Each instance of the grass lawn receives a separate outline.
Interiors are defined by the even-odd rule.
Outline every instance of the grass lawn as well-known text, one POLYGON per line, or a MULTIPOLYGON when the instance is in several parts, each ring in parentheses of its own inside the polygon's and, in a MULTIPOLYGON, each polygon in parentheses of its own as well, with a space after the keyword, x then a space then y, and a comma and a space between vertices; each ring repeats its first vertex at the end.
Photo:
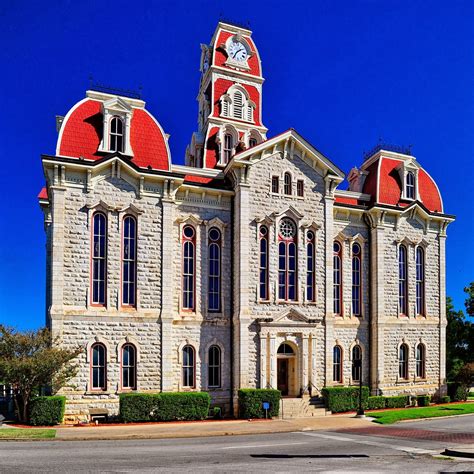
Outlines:
POLYGON ((388 410, 381 412, 377 412, 369 413, 368 416, 376 418, 374 421, 381 424, 391 424, 398 421, 405 420, 418 419, 436 417, 458 415, 469 414, 474 413, 474 403, 465 403, 463 404, 456 404, 432 406, 428 407, 412 408, 397 410, 388 410))
POLYGON ((47 429, 37 428, 39 429, 31 428, 0 428, 0 439, 6 439, 4 438, 13 439, 46 439, 55 438, 56 434, 56 429, 47 429))

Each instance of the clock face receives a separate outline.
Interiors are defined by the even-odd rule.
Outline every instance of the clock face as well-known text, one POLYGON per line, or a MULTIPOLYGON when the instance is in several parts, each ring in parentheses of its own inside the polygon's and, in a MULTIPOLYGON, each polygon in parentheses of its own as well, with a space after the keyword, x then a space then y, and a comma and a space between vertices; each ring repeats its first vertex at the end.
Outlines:
POLYGON ((232 41, 229 46, 228 53, 231 59, 238 62, 243 62, 247 60, 248 55, 247 50, 243 43, 242 43, 238 41, 232 41))

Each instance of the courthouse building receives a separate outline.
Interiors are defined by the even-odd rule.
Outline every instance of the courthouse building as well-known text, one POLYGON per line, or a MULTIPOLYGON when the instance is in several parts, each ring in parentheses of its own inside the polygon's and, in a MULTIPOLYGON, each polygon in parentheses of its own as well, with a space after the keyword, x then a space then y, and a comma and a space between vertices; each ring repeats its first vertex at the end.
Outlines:
POLYGON ((47 324, 65 347, 82 346, 77 375, 63 391, 68 396, 66 419, 87 419, 92 409, 105 408, 112 414, 118 412, 118 395, 125 392, 208 391, 214 403, 232 414, 238 388, 278 388, 287 397, 319 394, 323 386, 347 386, 364 381, 374 394, 443 394, 445 390, 445 230, 454 217, 445 214, 438 186, 409 150, 378 146, 347 174, 348 189, 339 189, 346 176, 340 168, 292 128, 272 137, 263 123, 263 76, 259 54, 250 30, 221 21, 208 45, 201 45, 198 125, 185 152, 185 165, 173 164, 166 131, 139 96, 92 89, 59 120, 56 153, 42 156, 46 185, 38 197, 45 219, 47 266, 47 324))

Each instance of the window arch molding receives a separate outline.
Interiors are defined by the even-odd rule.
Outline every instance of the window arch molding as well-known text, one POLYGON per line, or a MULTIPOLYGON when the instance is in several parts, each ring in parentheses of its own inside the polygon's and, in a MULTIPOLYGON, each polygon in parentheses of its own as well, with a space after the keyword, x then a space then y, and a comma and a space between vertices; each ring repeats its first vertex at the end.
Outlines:
POLYGON ((247 149, 251 147, 251 146, 255 146, 263 142, 263 138, 260 132, 254 129, 249 129, 245 134, 245 144, 247 149), (252 140, 254 140, 255 144, 250 145, 252 140))
POLYGON ((127 336, 117 344, 116 349, 117 362, 120 363, 122 362, 122 352, 123 346, 127 345, 128 344, 135 346, 136 356, 136 361, 138 364, 141 360, 141 357, 140 344, 136 338, 129 336, 127 336))
POLYGON ((111 353, 112 353, 110 344, 107 339, 106 339, 101 336, 95 336, 94 339, 89 340, 86 345, 86 363, 90 363, 91 359, 91 350, 93 345, 99 343, 105 346, 106 350, 106 359, 107 363, 109 363, 111 359, 111 353))
POLYGON ((244 122, 255 123, 254 116, 256 105, 250 98, 249 92, 241 84, 234 84, 228 89, 226 93, 222 95, 220 100, 221 106, 221 116, 227 118, 236 119, 244 122))

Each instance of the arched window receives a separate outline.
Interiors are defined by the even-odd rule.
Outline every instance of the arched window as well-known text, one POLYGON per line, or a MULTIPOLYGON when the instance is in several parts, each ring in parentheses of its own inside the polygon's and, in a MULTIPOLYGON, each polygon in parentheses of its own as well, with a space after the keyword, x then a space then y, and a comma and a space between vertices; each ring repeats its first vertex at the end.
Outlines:
POLYGON ((136 390, 136 349, 134 345, 130 344, 124 344, 122 347, 122 389, 127 389, 136 390))
POLYGON ((406 197, 409 199, 415 199, 415 176, 413 172, 408 172, 406 176, 406 197))
POLYGON ((183 273, 182 277, 183 281, 182 293, 183 309, 192 311, 195 307, 195 229, 191 226, 187 225, 183 229, 182 237, 183 241, 182 265, 183 273))
POLYGON ((315 281, 315 235, 313 231, 307 231, 307 264, 306 287, 306 297, 307 301, 313 302, 316 300, 315 281))
POLYGON ((251 148, 257 145, 257 139, 252 137, 250 138, 249 139, 249 148, 251 148))
POLYGON ((233 114, 234 118, 240 119, 244 119, 244 114, 243 110, 244 106, 244 99, 243 94, 240 90, 235 90, 233 94, 233 114))
POLYGON ((340 243, 336 241, 333 246, 333 311, 335 315, 342 315, 342 248, 340 243))
POLYGON ((295 301, 297 293, 296 283, 297 271, 297 265, 296 230, 296 226, 291 219, 286 218, 281 220, 279 231, 279 288, 279 299, 287 301, 295 301))
POLYGON ((278 194, 279 192, 279 177, 277 176, 272 176, 272 193, 274 193, 278 194))
POLYGON ((232 135, 228 133, 227 132, 224 136, 223 143, 223 164, 227 164, 231 159, 232 158, 233 140, 232 135))
POLYGON ((92 390, 106 390, 107 386, 106 373, 106 349, 104 345, 100 343, 94 343, 91 348, 91 386, 92 390))
POLYGON ((300 197, 304 197, 304 181, 302 180, 297 180, 297 196, 300 197))
POLYGON ((335 382, 342 383, 342 349, 340 346, 336 345, 333 350, 333 381, 335 382))
POLYGON ((425 379, 426 373, 425 368, 426 366, 426 349, 424 344, 420 343, 419 343, 416 348, 416 377, 425 379))
POLYGON ((209 356, 208 373, 208 386, 214 388, 221 387, 221 352, 220 348, 216 345, 212 345, 209 349, 208 358, 209 356))
POLYGON ((424 315, 425 311, 425 257, 423 248, 417 246, 416 253, 416 311, 418 315, 424 315))
POLYGON ((399 349, 399 378, 402 379, 408 379, 408 360, 409 350, 407 345, 406 344, 402 344, 399 349))
POLYGON ((189 345, 185 345, 182 351, 182 382, 184 387, 195 387, 195 351, 193 347, 189 345))
POLYGON ((290 344, 286 343, 282 343, 278 348, 277 353, 278 354, 290 356, 295 355, 295 353, 293 349, 290 344))
POLYGON ((359 382, 361 378, 361 367, 362 353, 361 348, 359 345, 355 345, 352 350, 352 381, 355 382, 359 382))
POLYGON ((107 256, 107 220, 105 214, 98 212, 93 215, 92 258, 92 304, 97 305, 105 305, 106 299, 107 256))
POLYGON ((361 246, 357 243, 352 244, 352 314, 355 316, 361 316, 361 246))
POLYGON ((399 310, 400 314, 405 315, 409 314, 408 313, 407 288, 407 249, 404 245, 400 245, 398 250, 399 270, 399 310))
POLYGON ((118 117, 112 117, 110 124, 110 151, 114 151, 123 152, 124 138, 123 128, 123 124, 122 120, 118 117))
POLYGON ((260 254, 259 264, 260 266, 259 271, 260 275, 259 298, 265 301, 269 299, 268 266, 269 257, 268 252, 269 247, 268 244, 268 228, 265 226, 260 226, 259 232, 260 246, 259 250, 260 254))
POLYGON ((287 172, 287 173, 284 174, 284 194, 289 195, 293 194, 292 193, 292 179, 291 174, 287 172))
POLYGON ((122 278, 122 304, 128 306, 135 306, 136 302, 136 269, 137 271, 136 262, 137 232, 137 223, 134 217, 130 216, 125 216, 123 220, 123 235, 122 278))
POLYGON ((208 287, 208 309, 212 312, 219 312, 221 309, 221 238, 221 232, 216 228, 211 228, 209 232, 209 264, 208 287))

